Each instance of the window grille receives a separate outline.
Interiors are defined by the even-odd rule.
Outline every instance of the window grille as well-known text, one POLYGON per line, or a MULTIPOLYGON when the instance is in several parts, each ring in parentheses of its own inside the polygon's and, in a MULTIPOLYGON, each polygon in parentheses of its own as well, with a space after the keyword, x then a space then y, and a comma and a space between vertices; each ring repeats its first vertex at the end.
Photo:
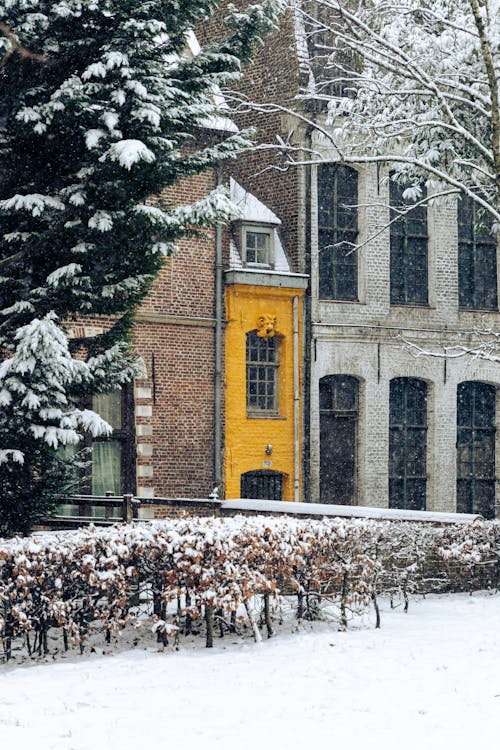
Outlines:
MULTIPOLYGON (((391 180, 390 185, 391 224, 390 229, 390 298, 391 304, 402 305, 428 305, 428 246, 427 209, 425 205, 420 205, 408 211, 411 203, 403 198, 404 187, 391 180), (407 212, 400 216, 400 211, 407 212)), ((421 197, 425 197, 425 190, 421 197)))
POLYGON ((389 507, 413 510, 426 510, 426 459, 427 437, 427 385, 424 381, 408 378, 396 378, 390 382, 389 449, 389 507))
POLYGON ((496 438, 495 413, 496 390, 494 386, 478 382, 466 382, 458 384, 457 395, 457 512, 478 513, 487 518, 494 518, 495 492, 495 442, 496 438))
POLYGON ((318 167, 318 242, 319 264, 319 298, 324 299, 347 301, 358 301, 358 262, 356 246, 358 234, 358 175, 355 169, 337 164, 323 164, 318 167))
POLYGON ((247 334, 246 341, 246 400, 248 412, 260 412, 272 414, 278 414, 278 385, 279 363, 279 340, 277 336, 265 338, 259 336, 253 331, 247 334))
POLYGON ((344 504, 354 504, 356 493, 357 445, 359 382, 354 376, 334 375, 320 379, 320 499, 321 503, 344 504))
POLYGON ((497 240, 492 232, 493 219, 490 215, 482 211, 472 199, 462 195, 457 205, 458 239, 459 297, 459 305, 460 309, 483 310, 498 310, 497 285, 497 240))
POLYGON ((258 470, 256 471, 251 471, 241 475, 241 485, 240 489, 242 498, 257 499, 264 499, 282 501, 283 483, 283 474, 269 470, 258 470))

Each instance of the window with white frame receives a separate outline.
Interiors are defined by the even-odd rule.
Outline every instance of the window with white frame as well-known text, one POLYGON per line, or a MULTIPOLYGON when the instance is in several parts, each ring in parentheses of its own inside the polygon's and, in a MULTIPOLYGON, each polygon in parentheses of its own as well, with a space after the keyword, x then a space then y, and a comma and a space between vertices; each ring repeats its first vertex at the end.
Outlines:
POLYGON ((267 415, 276 415, 278 411, 279 357, 279 340, 277 336, 265 338, 258 335, 256 331, 252 331, 246 334, 246 394, 247 412, 255 414, 267 415))
POLYGON ((247 266, 263 267, 268 268, 272 267, 274 262, 273 231, 271 228, 256 227, 250 226, 242 226, 242 238, 243 260, 247 266))

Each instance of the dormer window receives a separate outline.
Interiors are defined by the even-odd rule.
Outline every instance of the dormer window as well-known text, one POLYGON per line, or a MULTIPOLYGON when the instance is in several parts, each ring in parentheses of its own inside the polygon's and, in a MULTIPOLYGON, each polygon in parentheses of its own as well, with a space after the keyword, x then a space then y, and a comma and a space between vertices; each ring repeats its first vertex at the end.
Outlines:
POLYGON ((271 268, 274 264, 273 229, 264 227, 242 225, 242 250, 243 260, 246 266, 266 268, 271 268))

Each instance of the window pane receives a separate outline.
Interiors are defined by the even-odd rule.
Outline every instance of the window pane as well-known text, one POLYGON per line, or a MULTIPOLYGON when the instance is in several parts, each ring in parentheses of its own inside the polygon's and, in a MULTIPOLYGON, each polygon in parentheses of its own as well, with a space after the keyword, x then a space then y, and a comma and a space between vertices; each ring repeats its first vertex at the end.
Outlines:
POLYGON ((492 218, 480 209, 474 201, 463 195, 457 202, 457 215, 459 242, 459 306, 464 309, 478 309, 493 310, 498 308, 497 283, 497 241, 492 231, 492 218))
POLYGON ((122 395, 121 390, 105 394, 101 394, 93 396, 92 401, 92 408, 97 413, 116 430, 122 427, 122 395))
POLYGON ((246 344, 246 399, 247 409, 265 411, 276 413, 278 408, 278 345, 279 341, 277 337, 270 337, 266 339, 257 335, 255 331, 247 333, 246 344))
POLYGON ((325 299, 353 301, 358 299, 357 265, 358 261, 355 247, 357 242, 357 208, 358 176, 356 170, 342 165, 332 164, 321 164, 318 169, 318 241, 319 263, 319 297, 325 299))
POLYGON ((112 492, 115 495, 121 495, 120 477, 121 473, 121 444, 117 441, 109 441, 105 442, 94 442, 92 445, 92 494, 97 495, 104 495, 108 492, 112 492))
POLYGON ((479 513, 490 519, 494 516, 495 488, 495 444, 496 440, 495 419, 495 411, 496 391, 494 386, 478 382, 466 382, 459 384, 457 391, 457 508, 458 512, 479 513))
POLYGON ((320 385, 320 499, 323 503, 350 504, 355 502, 356 488, 357 450, 358 400, 359 383, 356 377, 337 375, 321 378, 320 385))
POLYGON ((270 265, 270 234, 267 232, 259 232, 246 230, 245 233, 246 257, 246 262, 264 265, 270 265))
MULTIPOLYGON (((390 283, 391 287, 390 298, 392 304, 426 305, 428 300, 428 246, 427 213, 426 206, 417 206, 409 211, 412 202, 403 199, 404 187, 397 184, 391 178, 390 187, 391 222, 390 230, 390 283)), ((426 197, 424 189, 420 198, 426 197)))
POLYGON ((392 380, 390 384, 389 465, 389 504, 391 508, 415 509, 424 510, 426 505, 426 478, 427 416, 427 386, 424 381, 408 378, 398 378, 392 380))

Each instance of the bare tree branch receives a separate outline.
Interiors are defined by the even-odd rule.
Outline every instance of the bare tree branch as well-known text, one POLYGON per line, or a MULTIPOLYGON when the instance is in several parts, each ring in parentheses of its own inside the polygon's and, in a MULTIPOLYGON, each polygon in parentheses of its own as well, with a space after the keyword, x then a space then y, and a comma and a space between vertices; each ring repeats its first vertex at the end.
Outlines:
POLYGON ((16 36, 9 26, 2 22, 0 22, 0 30, 7 39, 11 47, 8 49, 0 60, 0 69, 6 66, 12 56, 16 54, 25 59, 30 59, 40 63, 46 64, 50 61, 48 57, 34 53, 19 44, 16 36))

